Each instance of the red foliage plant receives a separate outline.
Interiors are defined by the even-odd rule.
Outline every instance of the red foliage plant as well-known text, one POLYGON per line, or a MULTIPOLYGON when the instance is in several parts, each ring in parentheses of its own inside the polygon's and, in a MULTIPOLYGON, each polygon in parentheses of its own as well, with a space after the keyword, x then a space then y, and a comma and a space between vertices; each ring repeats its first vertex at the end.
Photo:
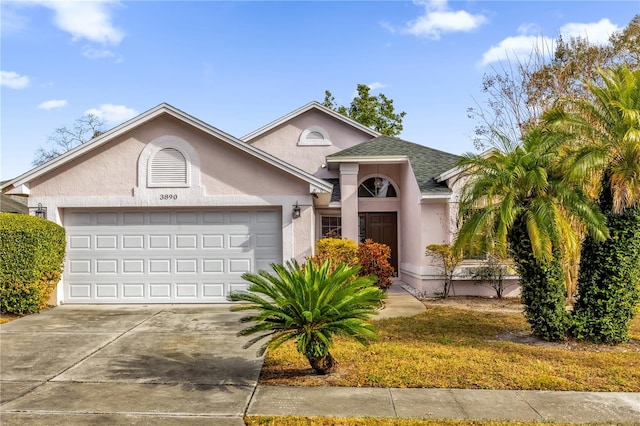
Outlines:
POLYGON ((388 289, 391 285, 395 271, 389 262, 391 255, 391 249, 387 245, 375 242, 370 239, 368 239, 359 244, 357 257, 362 268, 359 275, 364 276, 368 276, 372 275, 378 277, 377 286, 384 290, 388 289))

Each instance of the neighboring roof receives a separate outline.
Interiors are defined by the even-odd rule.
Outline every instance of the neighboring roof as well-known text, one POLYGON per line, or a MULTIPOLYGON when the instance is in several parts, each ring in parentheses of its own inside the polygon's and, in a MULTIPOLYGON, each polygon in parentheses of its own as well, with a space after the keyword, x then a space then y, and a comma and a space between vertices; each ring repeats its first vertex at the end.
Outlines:
POLYGON ((380 133, 363 125, 356 121, 326 107, 316 101, 313 101, 270 123, 242 137, 241 140, 250 143, 254 139, 267 132, 308 111, 315 109, 349 125, 361 131, 374 137, 379 136, 380 133))
POLYGON ((163 103, 141 114, 79 146, 65 153, 42 165, 30 170, 11 181, 1 183, 3 190, 9 186, 20 187, 44 174, 49 172, 107 143, 115 138, 140 126, 162 115, 169 115, 221 140, 298 178, 309 183, 311 191, 326 192, 331 192, 331 185, 322 179, 316 177, 284 161, 244 142, 166 103, 163 103))
POLYGON ((336 163, 343 162, 361 162, 368 159, 375 159, 383 162, 400 161, 404 159, 410 162, 419 187, 422 192, 451 192, 444 182, 439 182, 434 178, 455 167, 460 157, 456 155, 448 153, 390 136, 380 136, 326 157, 327 161, 336 163))
POLYGON ((26 197, 12 196, 1 194, 0 197, 0 212, 19 213, 27 214, 29 210, 27 205, 27 201, 26 197))

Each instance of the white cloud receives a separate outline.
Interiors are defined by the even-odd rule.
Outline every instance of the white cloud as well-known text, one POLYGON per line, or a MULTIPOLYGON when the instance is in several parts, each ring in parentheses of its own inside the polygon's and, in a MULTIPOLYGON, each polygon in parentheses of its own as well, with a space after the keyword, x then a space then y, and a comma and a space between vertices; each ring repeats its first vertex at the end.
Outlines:
POLYGON ((493 46, 483 54, 481 65, 484 66, 494 62, 505 60, 525 60, 531 56, 531 54, 537 50, 541 52, 548 52, 550 47, 555 43, 553 39, 539 35, 521 35, 506 38, 498 44, 493 46))
MULTIPOLYGON (((480 64, 484 66, 491 63, 509 59, 513 60, 529 58, 533 52, 545 54, 552 52, 555 47, 555 38, 541 35, 539 27, 534 24, 523 24, 518 29, 519 35, 508 37, 492 47, 484 53, 480 64)), ((602 45, 607 43, 611 35, 621 29, 606 18, 594 23, 568 23, 560 27, 559 34, 566 38, 579 37, 586 38, 590 43, 602 45)))
POLYGON ((125 121, 139 114, 138 112, 131 108, 121 105, 106 104, 102 104, 97 108, 93 108, 86 111, 85 114, 92 114, 104 119, 106 122, 113 123, 120 123, 125 121))
POLYGON ((48 110, 52 109, 59 108, 66 106, 68 104, 67 100, 49 100, 39 104, 37 108, 42 109, 48 110))
POLYGON ((572 38, 579 37, 584 38, 591 43, 599 45, 603 45, 607 44, 611 35, 616 32, 622 29, 605 18, 597 22, 591 23, 569 23, 562 26, 559 32, 563 37, 572 38))
POLYGON ((488 21, 485 17, 479 14, 475 15, 463 10, 454 11, 449 9, 446 0, 432 0, 428 1, 419 1, 413 2, 424 7, 424 14, 412 21, 408 22, 406 26, 399 31, 417 36, 422 36, 436 40, 440 39, 441 34, 453 32, 469 32, 479 27, 488 21))
POLYGON ((387 87, 387 85, 379 82, 375 82, 368 85, 369 89, 372 91, 383 88, 387 87))
POLYGON ((110 6, 119 3, 108 0, 78 1, 46 0, 42 0, 38 2, 48 8, 54 11, 54 22, 56 26, 62 30, 71 34, 74 41, 83 39, 107 45, 116 45, 120 43, 124 37, 124 32, 113 25, 112 21, 110 6))
POLYGON ((112 58, 116 56, 113 52, 107 49, 97 49, 93 47, 89 46, 85 46, 83 49, 83 55, 90 59, 101 59, 112 58))
POLYGON ((5 86, 14 89, 22 89, 28 87, 30 83, 29 77, 21 75, 15 72, 1 70, 0 73, 0 86, 5 86))

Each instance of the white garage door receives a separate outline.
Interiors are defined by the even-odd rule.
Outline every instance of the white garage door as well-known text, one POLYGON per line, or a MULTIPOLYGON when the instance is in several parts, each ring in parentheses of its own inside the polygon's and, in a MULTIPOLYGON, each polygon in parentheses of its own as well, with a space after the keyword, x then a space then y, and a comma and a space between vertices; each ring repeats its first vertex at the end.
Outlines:
POLYGON ((270 263, 282 261, 281 224, 280 211, 275 209, 219 210, 101 210, 67 210, 63 216, 67 234, 67 253, 64 276, 65 303, 201 303, 224 302, 229 292, 246 289, 247 283, 240 278, 244 272, 256 272, 261 269, 268 269, 270 263))

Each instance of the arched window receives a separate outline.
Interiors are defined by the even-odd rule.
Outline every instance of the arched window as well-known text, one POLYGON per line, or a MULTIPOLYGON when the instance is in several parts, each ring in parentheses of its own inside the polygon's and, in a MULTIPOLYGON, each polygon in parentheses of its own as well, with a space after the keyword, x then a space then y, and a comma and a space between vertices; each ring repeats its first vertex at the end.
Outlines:
POLYGON ((358 188, 358 197, 365 198, 394 198, 398 196, 395 188, 388 179, 377 176, 365 180, 358 188))
POLYGON ((164 187, 184 187, 189 185, 188 163, 184 155, 178 150, 174 148, 165 148, 160 150, 154 155, 149 164, 149 186, 164 187))

